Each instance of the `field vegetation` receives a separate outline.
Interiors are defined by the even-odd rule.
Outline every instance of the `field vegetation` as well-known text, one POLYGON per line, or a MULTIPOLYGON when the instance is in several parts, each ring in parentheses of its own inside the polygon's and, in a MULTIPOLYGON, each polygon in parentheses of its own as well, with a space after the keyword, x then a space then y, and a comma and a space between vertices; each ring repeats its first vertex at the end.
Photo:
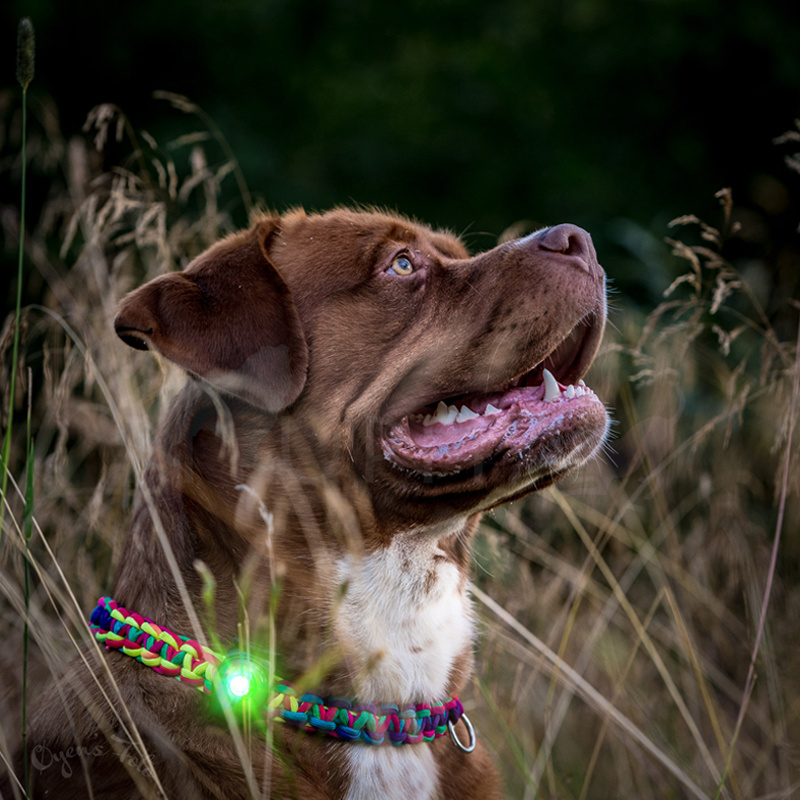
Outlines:
MULTIPOLYGON (((614 435, 602 455, 559 486, 497 511, 485 519, 476 550, 473 581, 480 626, 477 675, 467 694, 467 708, 479 735, 500 762, 509 798, 722 798, 776 800, 800 796, 800 518, 797 416, 800 374, 798 344, 797 264, 770 253, 740 257, 743 217, 729 191, 722 189, 715 219, 680 218, 665 229, 646 266, 671 277, 660 304, 647 310, 614 292, 606 343, 587 381, 614 414, 614 435)), ((49 194, 25 231, 25 295, 40 298, 20 311, 20 353, 13 361, 14 310, 1 329, 4 431, 10 402, 14 413, 0 555, 0 754, 4 761, 21 742, 23 709, 88 639, 87 614, 113 583, 132 501, 159 415, 184 378, 163 360, 137 358, 115 338, 111 323, 119 298, 149 278, 180 267, 234 227, 221 190, 234 185, 247 203, 246 182, 221 134, 189 99, 165 95, 185 133, 172 141, 157 141, 112 105, 93 109, 83 137, 62 138, 46 104, 38 107, 26 158, 51 180, 49 194), (27 666, 22 667, 28 621, 27 666)), ((19 216, 6 211, 1 222, 8 243, 19 242, 19 216)), ((788 170, 800 139, 800 127, 775 145, 788 153, 788 170)), ((18 118, 7 117, 4 140, 18 138, 18 118)), ((0 165, 8 174, 19 174, 19 155, 0 165)))

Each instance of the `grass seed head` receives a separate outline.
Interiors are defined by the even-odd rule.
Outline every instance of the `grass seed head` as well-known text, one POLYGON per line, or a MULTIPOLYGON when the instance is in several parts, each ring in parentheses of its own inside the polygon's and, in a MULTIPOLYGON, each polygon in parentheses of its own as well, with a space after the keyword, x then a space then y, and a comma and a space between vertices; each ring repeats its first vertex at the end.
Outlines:
POLYGON ((22 88, 26 91, 34 76, 35 58, 35 41, 34 28, 30 18, 26 17, 20 21, 18 28, 17 46, 16 77, 22 88))

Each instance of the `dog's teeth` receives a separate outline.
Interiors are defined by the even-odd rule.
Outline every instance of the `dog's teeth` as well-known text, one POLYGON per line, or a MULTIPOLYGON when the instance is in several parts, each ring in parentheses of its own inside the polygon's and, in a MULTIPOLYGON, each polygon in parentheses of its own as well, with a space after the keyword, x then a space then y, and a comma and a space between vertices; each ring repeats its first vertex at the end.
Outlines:
POLYGON ((426 414, 425 418, 423 421, 423 426, 427 427, 437 423, 443 424, 448 414, 448 408, 444 402, 440 401, 434 413, 430 414, 426 414))
POLYGON ((448 415, 448 408, 446 404, 442 401, 440 401, 437 406, 436 410, 432 416, 431 420, 431 424, 439 423, 440 424, 445 424, 445 420, 448 415))
POLYGON ((561 393, 557 382, 552 374, 548 369, 544 369, 543 374, 545 389, 544 401, 549 402, 553 401, 560 397, 561 393))
POLYGON ((464 405, 463 404, 455 420, 458 424, 475 418, 480 416, 464 405))
POLYGON ((438 424, 449 425, 453 423, 459 415, 459 411, 457 407, 453 405, 448 406, 442 401, 440 401, 433 415, 426 415, 423 426, 429 426, 438 423, 438 424))
POLYGON ((586 394, 585 388, 578 385, 575 389, 575 396, 582 396, 586 394))
MULTIPOLYGON (((460 410, 454 405, 447 405, 440 400, 434 412, 415 416, 415 420, 425 428, 435 424, 450 425, 454 423, 463 423, 481 416, 494 416, 502 414, 502 410, 489 403, 480 415, 465 405, 461 406, 460 410)), ((557 394, 553 396, 558 397, 561 393, 551 374, 545 371, 550 377, 545 379, 546 383, 550 380, 554 382, 557 394)))
POLYGON ((571 399, 575 397, 576 393, 575 386, 571 384, 566 387, 565 394, 567 399, 571 399))
POLYGON ((578 385, 583 388, 586 388, 586 385, 583 379, 581 379, 580 381, 579 379, 578 385))

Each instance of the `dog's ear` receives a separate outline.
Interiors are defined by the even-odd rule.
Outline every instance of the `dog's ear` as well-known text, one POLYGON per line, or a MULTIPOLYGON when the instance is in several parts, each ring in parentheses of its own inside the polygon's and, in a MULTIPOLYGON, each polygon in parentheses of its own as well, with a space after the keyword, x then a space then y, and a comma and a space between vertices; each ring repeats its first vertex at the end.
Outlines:
POLYGON ((277 412, 293 404, 304 387, 308 362, 308 350, 298 313, 287 285, 269 259, 269 242, 279 229, 280 218, 270 218, 262 221, 248 232, 220 242, 198 258, 184 271, 158 277, 125 297, 121 302, 114 324, 116 332, 124 342, 137 349, 154 349, 181 367, 202 378, 221 391, 241 398, 267 411, 277 412))

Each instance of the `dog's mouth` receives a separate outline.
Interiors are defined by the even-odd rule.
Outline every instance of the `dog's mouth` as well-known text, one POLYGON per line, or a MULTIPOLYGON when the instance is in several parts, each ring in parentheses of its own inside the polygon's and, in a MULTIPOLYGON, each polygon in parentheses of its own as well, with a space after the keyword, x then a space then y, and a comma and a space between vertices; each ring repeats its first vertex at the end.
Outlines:
POLYGON ((607 417, 604 405, 582 379, 594 356, 602 329, 591 316, 577 324, 563 341, 541 361, 505 384, 490 391, 472 391, 434 399, 413 410, 391 425, 382 442, 385 457, 397 466, 430 478, 445 478, 449 481, 459 473, 478 474, 503 460, 514 460, 528 473, 558 473, 581 462, 601 443, 606 431, 607 417))

